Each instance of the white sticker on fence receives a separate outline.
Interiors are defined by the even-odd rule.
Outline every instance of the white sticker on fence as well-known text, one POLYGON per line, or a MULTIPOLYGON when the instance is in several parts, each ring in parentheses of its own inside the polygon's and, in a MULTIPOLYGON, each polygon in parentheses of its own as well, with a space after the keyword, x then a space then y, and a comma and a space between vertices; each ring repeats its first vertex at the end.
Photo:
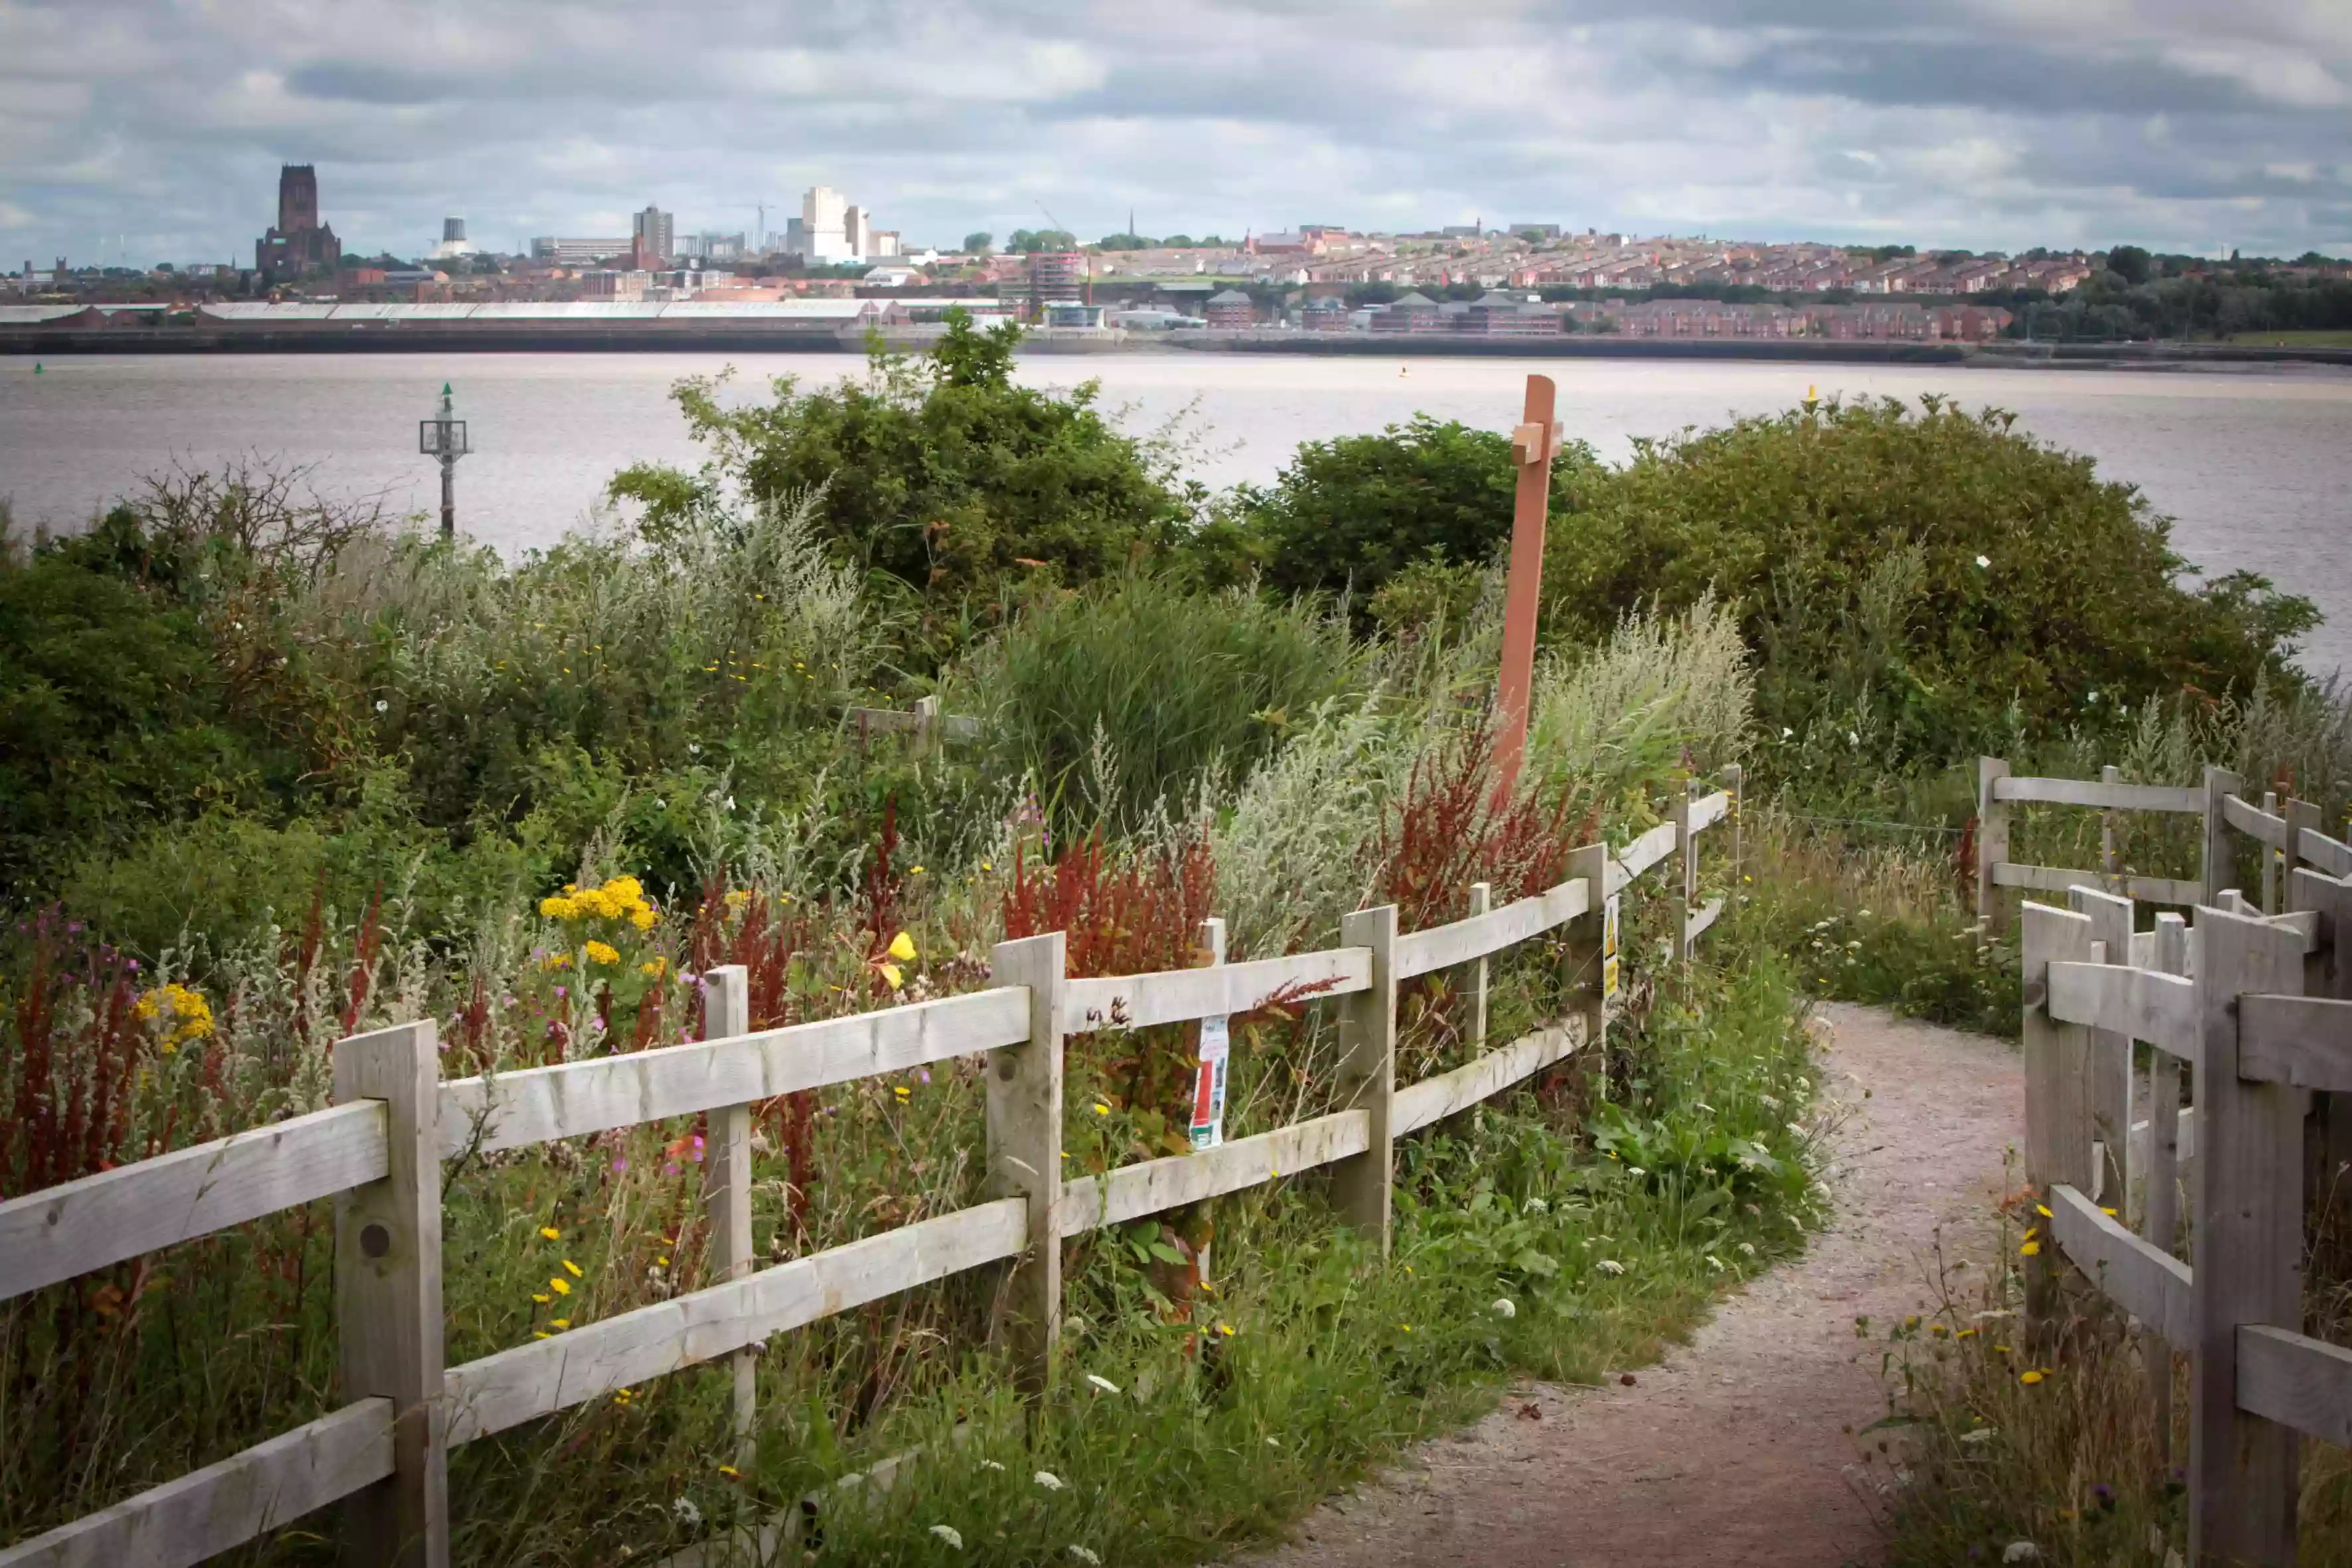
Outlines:
POLYGON ((1196 1151, 1218 1146, 1223 1142, 1223 1121, 1227 1090, 1230 1040, 1228 1016, 1205 1016, 1200 1024, 1199 1059, 1191 1125, 1191 1142, 1196 1151))
POLYGON ((1603 1003, 1615 999, 1620 994, 1622 977, 1620 949, 1620 919, 1621 895, 1612 895, 1605 901, 1601 949, 1603 1003))

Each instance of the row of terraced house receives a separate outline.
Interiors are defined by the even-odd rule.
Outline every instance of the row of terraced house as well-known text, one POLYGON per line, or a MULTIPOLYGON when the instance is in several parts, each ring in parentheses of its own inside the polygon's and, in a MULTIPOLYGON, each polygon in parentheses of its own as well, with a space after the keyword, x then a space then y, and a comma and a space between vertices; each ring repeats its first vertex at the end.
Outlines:
MULTIPOLYGON (((1337 299, 1310 299, 1297 315, 1299 327, 1310 331, 1496 336, 1542 336, 1571 331, 1612 332, 1647 338, 1705 339, 1826 339, 1837 341, 1987 341, 2000 336, 2014 319, 2007 310, 1979 306, 1927 306, 1889 301, 1835 305, 1728 304, 1702 300, 1543 302, 1532 296, 1492 290, 1474 300, 1440 302, 1412 291, 1386 305, 1350 310, 1337 299)), ((1210 323, 1231 328, 1246 323, 1226 319, 1210 323)))

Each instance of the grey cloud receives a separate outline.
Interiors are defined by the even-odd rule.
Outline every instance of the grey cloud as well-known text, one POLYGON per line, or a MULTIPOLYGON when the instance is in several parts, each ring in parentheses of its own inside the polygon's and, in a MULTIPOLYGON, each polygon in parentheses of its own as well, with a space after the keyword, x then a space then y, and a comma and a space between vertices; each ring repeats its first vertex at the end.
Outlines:
POLYGON ((2352 165, 2352 9, 2337 0, 2117 0, 2096 23, 2032 0, 1657 0, 1634 14, 1591 0, 1370 7, 1332 0, 1077 5, 1026 0, 770 5, 715 0, 678 14, 614 1, 481 0, 460 10, 409 0, 365 7, 288 0, 210 11, 155 0, 0 0, 0 257, 88 254, 97 236, 127 234, 134 260, 236 255, 268 219, 278 161, 319 162, 328 216, 355 247, 416 251, 457 212, 488 243, 609 226, 650 199, 677 211, 686 228, 749 226, 761 198, 775 216, 818 179, 841 187, 917 239, 1040 224, 1042 204, 1084 232, 1120 226, 1131 203, 1148 229, 1271 228, 1306 218, 1416 226, 1477 216, 1777 237, 1898 238, 1977 248, 2123 239, 2193 249, 2227 242, 2285 251, 2352 242, 2344 184, 2325 172, 2352 165), (2310 183, 2265 171, 2305 163, 2324 173, 2310 183))

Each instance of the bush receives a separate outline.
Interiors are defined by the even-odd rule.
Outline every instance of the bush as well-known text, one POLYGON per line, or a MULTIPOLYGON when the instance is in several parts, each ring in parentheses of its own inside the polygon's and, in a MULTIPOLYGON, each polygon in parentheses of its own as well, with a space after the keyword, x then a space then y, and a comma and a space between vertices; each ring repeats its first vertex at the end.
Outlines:
POLYGON ((1097 410, 1093 382, 1065 394, 1017 385, 1010 374, 1017 326, 979 331, 959 312, 940 345, 919 361, 876 351, 866 380, 803 393, 790 376, 775 380, 772 405, 730 410, 719 403, 719 379, 683 381, 673 393, 695 436, 712 454, 698 477, 650 465, 626 469, 613 481, 612 493, 644 504, 646 531, 656 537, 688 517, 718 510, 730 487, 759 502, 779 503, 814 493, 816 531, 839 559, 888 576, 923 598, 927 621, 943 631, 960 600, 985 602, 1042 574, 1075 584, 1122 569, 1141 552, 1181 540, 1184 505, 1149 446, 1121 433, 1097 410))
MULTIPOLYGON (((1284 591, 1351 592, 1366 600, 1419 563, 1479 566, 1491 563, 1510 535, 1517 471, 1507 436, 1423 415, 1381 434, 1304 443, 1270 489, 1244 490, 1241 502, 1266 562, 1265 580, 1284 591)), ((1591 448, 1570 442, 1552 468, 1552 512, 1558 519, 1576 510, 1583 481, 1597 469, 1591 448)))
POLYGON ((1888 767, 1956 760, 2013 738, 2104 722, 2126 703, 2189 689, 2214 695, 2291 681, 2283 662, 2316 615, 2310 604, 2242 573, 2189 590, 2174 581, 2190 567, 2168 547, 2169 527, 2130 486, 2098 480, 2091 463, 2011 431, 2012 416, 1990 410, 1972 416, 1931 396, 1916 414, 1895 402, 1815 405, 1701 435, 1640 444, 1632 465, 1586 483, 1583 512, 1550 533, 1544 589, 1548 636, 1556 642, 1591 641, 1640 603, 1679 611, 1712 590, 1735 606, 1758 660, 1758 718, 1773 731, 1833 732, 1888 767))
POLYGON ((1360 659, 1345 631, 1311 608, 1239 591, 1191 595, 1153 575, 1135 574, 1078 593, 1042 597, 1011 627, 975 657, 963 675, 978 688, 995 768, 1005 779, 1033 781, 1068 832, 1104 823, 1123 833, 1139 826, 1163 800, 1180 812, 1212 769, 1241 776, 1259 763, 1321 701, 1350 687, 1360 659))

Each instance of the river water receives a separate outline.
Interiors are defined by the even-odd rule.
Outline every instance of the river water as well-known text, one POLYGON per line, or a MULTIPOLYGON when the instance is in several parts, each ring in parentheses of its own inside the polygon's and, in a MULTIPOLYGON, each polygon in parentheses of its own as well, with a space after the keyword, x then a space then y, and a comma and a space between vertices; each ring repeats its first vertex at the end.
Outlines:
MULTIPOLYGON (((1039 385, 1099 380, 1104 404, 1134 431, 1181 430, 1190 471, 1213 485, 1270 479, 1299 441, 1374 429, 1420 411, 1503 430, 1517 423, 1525 374, 1537 370, 1556 379, 1565 427, 1613 461, 1627 458, 1634 439, 1788 407, 1808 392, 1910 398, 1934 391, 2013 411, 2033 435, 2095 458, 2102 477, 2132 482, 2176 522, 2175 549, 2208 572, 2250 569, 2316 600, 2329 619, 2307 639, 2304 664, 2323 672, 2352 665, 2352 377, 2331 372, 2016 371, 1694 361, 1321 358, 1178 353, 1023 358, 1019 374, 1039 385)), ((11 500, 17 526, 79 527, 146 473, 247 454, 312 466, 314 483, 333 495, 379 494, 398 511, 437 510, 437 470, 416 454, 416 425, 447 379, 477 449, 457 470, 460 526, 509 551, 547 543, 588 518, 609 475, 632 460, 695 463, 698 455, 666 395, 677 379, 737 365, 732 395, 760 395, 774 375, 817 383, 863 372, 855 355, 610 354, 115 356, 0 361, 0 497, 11 500)))

